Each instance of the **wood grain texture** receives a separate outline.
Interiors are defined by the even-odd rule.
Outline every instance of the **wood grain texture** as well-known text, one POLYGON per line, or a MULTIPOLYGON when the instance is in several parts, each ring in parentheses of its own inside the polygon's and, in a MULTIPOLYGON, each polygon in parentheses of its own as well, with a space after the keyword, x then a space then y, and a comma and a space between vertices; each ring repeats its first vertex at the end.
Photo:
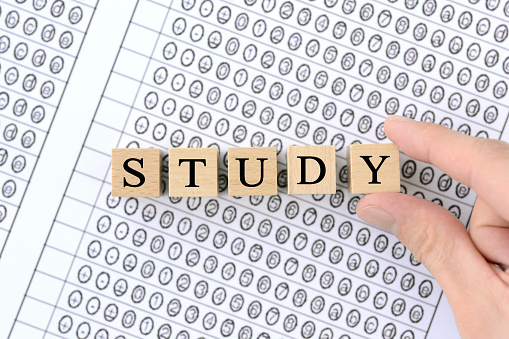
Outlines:
POLYGON ((336 194, 336 155, 334 146, 289 146, 287 149, 287 176, 288 194, 336 194), (325 174, 322 180, 314 184, 307 184, 305 182, 313 182, 319 178, 320 172, 319 162, 312 159, 305 159, 305 180, 304 183, 299 184, 302 180, 302 165, 303 159, 298 157, 315 157, 321 160, 325 166, 325 174))
POLYGON ((347 147, 348 177, 348 191, 353 194, 362 194, 382 192, 400 192, 400 178, 399 149, 397 145, 393 143, 387 144, 361 144, 351 145, 347 147), (378 168, 382 160, 381 156, 389 156, 384 161, 377 171, 376 180, 379 184, 373 183, 373 171, 369 167, 365 160, 360 156, 372 156, 369 159, 374 169, 378 168))
POLYGON ((209 197, 218 195, 218 152, 216 148, 171 148, 168 153, 169 185, 169 197, 209 197), (195 174, 193 183, 190 176, 190 170, 193 165, 185 159, 194 159, 201 160, 194 163, 195 174), (199 187, 185 187, 191 185, 199 187))
POLYGON ((244 195, 277 195, 277 156, 275 147, 236 147, 228 149, 228 189, 229 195, 241 196, 244 195), (267 159, 263 161, 263 180, 259 186, 255 187, 248 187, 242 184, 241 179, 241 161, 237 159, 245 159, 245 183, 252 185, 259 183, 261 178, 261 160, 257 159, 267 159))
POLYGON ((111 164, 112 172, 112 196, 121 197, 158 197, 162 194, 161 175, 162 153, 160 149, 152 148, 127 148, 125 149, 112 149, 112 160, 111 164), (128 161, 128 167, 143 174, 145 181, 140 187, 131 187, 124 185, 124 179, 127 184, 134 185, 139 185, 142 179, 128 172, 124 169, 124 162, 129 159, 137 159, 143 162, 143 169, 138 161, 128 161))

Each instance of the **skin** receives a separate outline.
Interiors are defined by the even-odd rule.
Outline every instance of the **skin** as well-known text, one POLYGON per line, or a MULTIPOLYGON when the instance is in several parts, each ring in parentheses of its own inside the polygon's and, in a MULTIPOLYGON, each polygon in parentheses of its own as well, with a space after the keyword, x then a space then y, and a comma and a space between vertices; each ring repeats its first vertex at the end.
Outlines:
POLYGON ((398 145, 403 152, 414 159, 435 165, 454 179, 472 188, 478 196, 473 210, 468 229, 445 208, 420 198, 399 193, 377 193, 364 196, 357 205, 358 216, 365 221, 394 234, 432 274, 441 286, 451 305, 460 334, 464 339, 475 338, 509 338, 509 239, 509 144, 501 141, 476 138, 458 133, 436 124, 417 122, 407 118, 390 115, 385 122, 385 130, 387 137, 398 145))

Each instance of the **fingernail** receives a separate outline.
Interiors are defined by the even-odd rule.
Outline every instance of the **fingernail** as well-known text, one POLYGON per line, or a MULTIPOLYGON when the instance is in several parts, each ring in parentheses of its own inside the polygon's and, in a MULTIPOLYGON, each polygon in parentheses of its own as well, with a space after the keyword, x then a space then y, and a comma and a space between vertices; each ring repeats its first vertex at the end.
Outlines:
POLYGON ((397 221, 390 213, 383 209, 379 207, 375 206, 368 206, 356 211, 358 217, 362 220, 374 226, 391 233, 397 235, 398 228, 397 221))
POLYGON ((404 116, 392 115, 387 118, 388 119, 392 121, 399 122, 414 122, 414 120, 410 118, 404 116))

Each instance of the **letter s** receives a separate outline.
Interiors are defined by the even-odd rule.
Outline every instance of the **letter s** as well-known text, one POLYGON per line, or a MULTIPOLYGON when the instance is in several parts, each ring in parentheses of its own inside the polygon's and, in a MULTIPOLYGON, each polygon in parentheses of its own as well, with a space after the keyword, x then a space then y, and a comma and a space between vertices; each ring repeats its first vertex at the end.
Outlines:
POLYGON ((145 182, 145 176, 140 172, 130 167, 129 166, 129 162, 134 161, 139 163, 142 169, 143 167, 143 158, 139 159, 134 158, 130 158, 124 161, 123 167, 125 171, 137 177, 140 181, 139 183, 135 185, 129 184, 125 178, 123 183, 124 187, 138 187, 142 186, 145 182))

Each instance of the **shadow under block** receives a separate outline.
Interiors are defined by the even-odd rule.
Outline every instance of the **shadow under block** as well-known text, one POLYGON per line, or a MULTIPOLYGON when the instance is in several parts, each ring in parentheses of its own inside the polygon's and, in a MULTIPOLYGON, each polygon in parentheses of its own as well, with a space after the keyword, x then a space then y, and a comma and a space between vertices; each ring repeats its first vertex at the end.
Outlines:
POLYGON ((289 146, 287 149, 287 176, 288 194, 336 194, 336 157, 335 146, 330 146, 289 146))
POLYGON ((400 178, 399 149, 397 145, 393 143, 387 144, 358 144, 347 146, 348 178, 348 192, 354 194, 362 194, 384 192, 400 192, 400 178))
POLYGON ((218 195, 218 152, 216 148, 170 148, 168 154, 169 184, 169 197, 209 197, 218 195))
POLYGON ((162 152, 156 148, 126 148, 124 149, 112 149, 112 196, 121 197, 158 197, 162 194, 161 176, 162 152))
POLYGON ((244 195, 277 195, 277 156, 275 147, 235 147, 233 148, 228 148, 228 189, 229 195, 239 196, 244 195))

